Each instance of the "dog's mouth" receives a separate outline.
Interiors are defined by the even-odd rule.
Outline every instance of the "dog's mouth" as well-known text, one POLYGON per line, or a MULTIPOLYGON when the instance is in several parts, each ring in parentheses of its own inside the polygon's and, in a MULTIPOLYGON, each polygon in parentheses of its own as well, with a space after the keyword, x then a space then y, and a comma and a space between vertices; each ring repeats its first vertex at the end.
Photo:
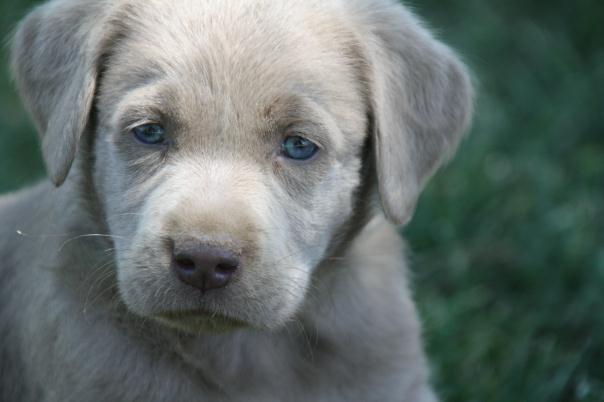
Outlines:
POLYGON ((241 320, 218 313, 200 309, 194 310, 172 311, 164 312, 154 315, 154 318, 166 325, 182 331, 198 333, 209 332, 226 332, 249 327, 249 324, 241 320))

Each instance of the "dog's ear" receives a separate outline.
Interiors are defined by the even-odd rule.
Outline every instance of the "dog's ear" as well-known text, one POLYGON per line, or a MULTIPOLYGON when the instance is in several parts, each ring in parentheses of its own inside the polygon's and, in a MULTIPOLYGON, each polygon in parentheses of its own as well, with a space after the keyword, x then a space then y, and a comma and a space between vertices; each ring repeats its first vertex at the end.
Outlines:
POLYGON ((20 94, 33 118, 42 143, 42 152, 50 178, 55 185, 59 186, 64 182, 73 163, 80 138, 87 127, 93 103, 101 53, 101 43, 106 34, 103 30, 103 17, 99 5, 102 1, 86 1, 58 0, 43 5, 31 12, 17 28, 12 44, 12 69, 20 94))
POLYGON ((380 198, 387 217, 396 224, 405 224, 411 217, 418 197, 426 182, 442 162, 455 151, 464 131, 468 128, 473 108, 473 92, 470 78, 464 66, 450 49, 433 38, 417 19, 400 5, 391 4, 366 11, 364 17, 369 28, 363 39, 367 60, 370 106, 373 119, 375 156, 380 198))

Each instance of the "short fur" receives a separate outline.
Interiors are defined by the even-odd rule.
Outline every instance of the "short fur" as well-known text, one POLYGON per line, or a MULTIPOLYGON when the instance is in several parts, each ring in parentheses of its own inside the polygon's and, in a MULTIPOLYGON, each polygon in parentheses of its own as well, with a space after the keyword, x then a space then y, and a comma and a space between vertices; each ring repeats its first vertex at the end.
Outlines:
POLYGON ((21 95, 36 124, 51 181, 0 199, 0 400, 5 401, 381 401, 435 401, 420 340, 420 329, 407 283, 403 249, 394 224, 407 223, 423 185, 445 158, 452 155, 469 123, 472 110, 472 91, 467 72, 453 52, 434 38, 403 5, 387 0, 54 0, 33 10, 18 28, 13 43, 13 70, 21 95), (241 268, 228 287, 203 294, 177 279, 169 267, 173 251, 193 240, 227 247, 241 258, 241 268), (294 162, 281 155, 279 146, 286 135, 304 135, 321 146, 321 151, 309 162, 294 162), (152 121, 165 125, 171 145, 157 148, 138 144, 129 132, 132 127, 152 121), (379 209, 377 194, 389 223, 379 209))

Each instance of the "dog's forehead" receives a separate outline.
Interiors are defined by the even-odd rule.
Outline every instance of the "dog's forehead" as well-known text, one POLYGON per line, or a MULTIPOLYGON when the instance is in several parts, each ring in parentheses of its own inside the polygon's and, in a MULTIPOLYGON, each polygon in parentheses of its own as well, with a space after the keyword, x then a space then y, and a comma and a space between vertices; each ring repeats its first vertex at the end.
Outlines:
POLYGON ((336 120, 353 127, 363 126, 364 104, 358 68, 352 61, 350 47, 354 41, 352 31, 346 29, 346 22, 341 15, 330 16, 337 10, 322 3, 287 0, 280 2, 238 0, 210 1, 177 0, 173 3, 150 1, 135 8, 128 8, 119 18, 125 32, 112 53, 101 92, 106 104, 139 87, 151 87, 149 94, 158 96, 186 121, 214 132, 233 128, 233 124, 248 128, 260 125, 266 120, 294 110, 300 114, 311 115, 312 106, 323 108, 336 120))
MULTIPOLYGON (((233 96, 239 99, 264 97, 270 102, 277 94, 270 91, 277 88, 281 91, 314 90, 317 97, 322 93, 345 91, 353 79, 348 47, 353 40, 352 34, 343 27, 344 19, 337 16, 329 17, 325 14, 336 13, 335 9, 314 1, 287 0, 282 2, 235 0, 208 1, 178 0, 172 2, 150 1, 135 7, 136 2, 132 0, 124 10, 125 17, 120 19, 126 32, 115 55, 115 69, 122 78, 137 74, 140 79, 125 78, 130 85, 139 81, 149 82, 154 73, 160 79, 171 76, 202 87, 221 97, 233 96)), ((339 92, 338 97, 347 95, 339 92)))

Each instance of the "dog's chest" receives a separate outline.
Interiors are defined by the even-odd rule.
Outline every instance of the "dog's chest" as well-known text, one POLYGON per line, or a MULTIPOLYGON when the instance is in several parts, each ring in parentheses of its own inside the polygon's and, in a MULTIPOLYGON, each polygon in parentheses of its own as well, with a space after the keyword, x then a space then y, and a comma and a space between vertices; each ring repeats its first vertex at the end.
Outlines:
MULTIPOLYGON (((388 396, 398 395, 397 389, 388 390, 384 385, 382 374, 377 370, 375 375, 366 367, 370 356, 364 358, 360 356, 371 351, 367 350, 348 350, 346 354, 319 341, 305 336, 298 338, 290 333, 286 338, 276 338, 236 347, 231 354, 225 355, 225 350, 205 351, 206 356, 190 356, 195 362, 187 362, 179 368, 188 379, 180 383, 188 386, 181 388, 182 395, 176 400, 206 400, 210 401, 251 402, 289 401, 294 402, 316 401, 321 402, 389 400, 388 396), (375 400, 377 388, 381 398, 375 400)), ((174 372, 174 368, 166 368, 167 371, 174 372)))
MULTIPOLYGON (((320 402, 387 401, 399 394, 399 390, 386 388, 379 372, 374 373, 358 363, 359 358, 349 359, 336 352, 294 342, 275 340, 272 344, 256 345, 256 350, 241 348, 228 353, 228 344, 223 345, 227 350, 221 350, 217 344, 215 351, 203 350, 206 356, 190 356, 184 359, 178 352, 170 355, 150 350, 144 351, 138 346, 111 351, 107 350, 110 360, 121 353, 120 366, 104 366, 103 360, 95 364, 81 362, 84 366, 76 373, 65 369, 61 380, 55 377, 55 383, 60 385, 52 395, 47 395, 47 401, 146 401, 150 402, 181 401, 268 402, 298 402, 315 401, 320 402), (99 370, 95 373, 90 371, 94 366, 99 370), (78 383, 70 383, 76 377, 78 383), (376 399, 376 389, 380 396, 376 399)), ((102 358, 102 354, 95 353, 95 358, 102 358)))

